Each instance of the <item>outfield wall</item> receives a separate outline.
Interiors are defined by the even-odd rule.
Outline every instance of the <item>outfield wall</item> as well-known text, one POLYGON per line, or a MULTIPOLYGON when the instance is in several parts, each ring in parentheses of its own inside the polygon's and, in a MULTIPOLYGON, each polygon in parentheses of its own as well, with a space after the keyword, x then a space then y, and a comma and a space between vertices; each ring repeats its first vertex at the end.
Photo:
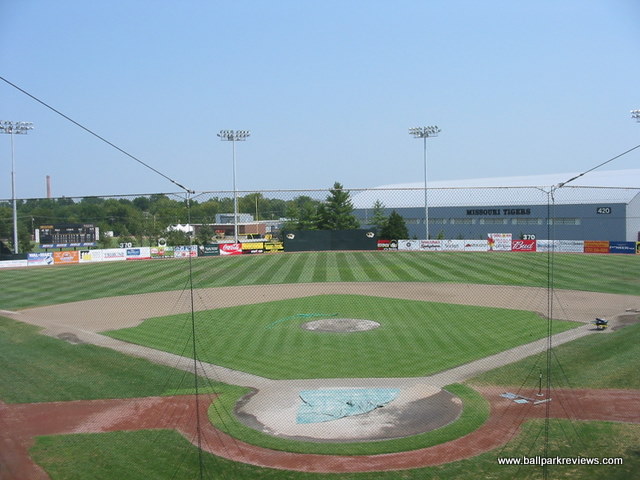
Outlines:
MULTIPOLYGON (((283 250, 282 245, 277 242, 257 242, 253 241, 238 244, 226 243, 205 245, 119 248, 103 249, 71 250, 51 252, 29 253, 27 259, 0 261, 0 268, 13 268, 102 262, 174 259, 204 256, 221 256, 266 253, 283 250)), ((514 240, 501 234, 485 240, 417 240, 413 239, 399 240, 378 240, 378 250, 414 251, 427 252, 536 252, 622 254, 640 254, 640 242, 589 241, 577 240, 514 240)))

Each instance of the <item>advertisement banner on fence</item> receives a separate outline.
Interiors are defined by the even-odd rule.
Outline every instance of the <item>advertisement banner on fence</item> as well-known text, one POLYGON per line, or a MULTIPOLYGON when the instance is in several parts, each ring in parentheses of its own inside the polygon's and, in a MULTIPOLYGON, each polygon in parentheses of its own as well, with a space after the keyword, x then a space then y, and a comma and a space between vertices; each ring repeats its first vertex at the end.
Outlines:
POLYGON ((10 268, 27 267, 28 265, 28 261, 27 259, 23 259, 21 260, 10 260, 0 261, 0 268, 10 268))
POLYGON ((151 259, 174 258, 174 247, 170 246, 160 246, 158 247, 150 247, 151 259))
POLYGON ((440 240, 419 240, 419 250, 424 251, 437 251, 441 250, 441 245, 442 241, 440 240))
POLYGON ((398 240, 393 239, 391 240, 380 240, 380 238, 377 242, 377 249, 380 250, 398 250, 398 240))
POLYGON ((418 240, 398 240, 398 250, 405 250, 403 251, 411 250, 415 251, 419 250, 419 248, 420 244, 418 240))
POLYGON ((512 240, 511 249, 512 251, 516 251, 520 252, 524 251, 529 252, 533 252, 537 251, 536 244, 536 240, 512 240))
MULTIPOLYGON (((441 240, 440 249, 443 251, 465 251, 465 240, 453 239, 451 240, 441 240)), ((487 246, 485 241, 484 245, 487 246)))
POLYGON ((231 243, 227 244, 220 244, 220 254, 223 255, 238 255, 242 254, 242 244, 238 243, 239 244, 234 244, 231 243))
POLYGON ((55 264, 70 264, 79 263, 79 251, 59 251, 57 252, 53 252, 53 258, 55 264))
POLYGON ((584 253, 609 253, 609 241, 603 241, 585 240, 584 243, 584 253))
POLYGON ((636 242, 627 242, 611 241, 609 247, 609 253, 622 254, 636 254, 636 242))
POLYGON ((114 248, 110 249, 101 249, 102 255, 102 261, 122 261, 126 260, 127 256, 126 249, 122 248, 114 248))
POLYGON ((282 251, 284 250, 284 246, 283 242, 277 241, 271 241, 269 242, 265 242, 264 244, 264 248, 266 252, 271 252, 282 251))
POLYGON ((102 261, 101 250, 80 250, 80 260, 79 258, 80 263, 102 261))
POLYGON ((471 251, 484 252, 488 251, 488 244, 487 240, 463 240, 464 246, 464 251, 471 251))
POLYGON ((188 246, 174 246, 174 258, 180 258, 197 257, 197 245, 192 245, 188 246))
POLYGON ((141 247, 137 248, 126 248, 126 260, 144 260, 152 258, 150 252, 150 247, 141 247))
POLYGON ((556 251, 564 253, 584 253, 584 241, 580 240, 558 240, 557 247, 556 251))
POLYGON ((244 254, 245 253, 263 253, 264 249, 264 242, 242 242, 241 244, 241 248, 244 254))
POLYGON ((53 252, 43 252, 39 253, 29 253, 27 257, 27 262, 28 266, 34 266, 51 265, 54 263, 53 256, 53 252))
POLYGON ((0 268, 12 268, 25 267, 29 264, 27 259, 22 260, 4 260, 0 261, 0 268))
POLYGON ((536 240, 538 252, 548 252, 552 251, 560 253, 584 253, 584 241, 580 240, 549 240, 539 239, 541 240, 536 240))
POLYGON ((489 251, 511 251, 512 237, 512 233, 489 233, 487 238, 488 248, 489 251))
POLYGON ((218 244, 206 244, 198 247, 198 256, 219 256, 220 254, 220 249, 218 244))

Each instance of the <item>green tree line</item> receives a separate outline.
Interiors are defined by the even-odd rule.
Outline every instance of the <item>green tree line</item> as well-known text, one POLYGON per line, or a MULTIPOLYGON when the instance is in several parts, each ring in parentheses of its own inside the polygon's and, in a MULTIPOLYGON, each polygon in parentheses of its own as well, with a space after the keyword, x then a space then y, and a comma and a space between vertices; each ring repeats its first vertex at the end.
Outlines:
MULTIPOLYGON (((111 231, 115 237, 141 245, 150 245, 159 237, 181 237, 167 239, 171 245, 188 243, 181 232, 167 232, 168 226, 178 224, 214 224, 216 214, 230 213, 234 210, 232 197, 192 198, 188 200, 175 195, 153 194, 133 197, 96 197, 17 200, 18 220, 18 234, 21 253, 31 251, 31 235, 42 225, 82 224, 87 223, 96 225, 103 232, 111 231)), ((287 230, 318 229, 330 229, 335 230, 359 228, 360 224, 354 214, 350 194, 339 182, 335 182, 324 201, 305 195, 300 195, 288 200, 267 197, 257 192, 238 197, 238 212, 250 214, 257 220, 283 220, 283 228, 287 230)), ((12 206, 10 202, 0 202, 0 238, 6 245, 13 245, 13 231, 12 206)), ((204 243, 215 233, 204 227, 196 239, 199 243, 204 243)), ((386 220, 379 210, 376 220, 376 226, 380 234, 386 220)), ((399 219, 392 215, 393 225, 397 223, 399 219)))

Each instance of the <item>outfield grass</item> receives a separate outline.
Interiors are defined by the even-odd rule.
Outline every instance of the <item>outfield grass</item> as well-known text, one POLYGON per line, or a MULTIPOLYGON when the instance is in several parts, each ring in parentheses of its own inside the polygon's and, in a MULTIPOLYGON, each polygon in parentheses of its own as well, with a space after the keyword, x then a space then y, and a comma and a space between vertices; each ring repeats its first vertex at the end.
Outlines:
MULTIPOLYGON (((605 388, 640 389, 640 376, 637 371, 640 364, 640 322, 606 334, 602 332, 575 340, 552 349, 551 363, 554 387, 577 388, 605 388)), ((473 378, 469 383, 478 384, 514 386, 514 378, 530 386, 536 384, 540 370, 546 371, 546 351, 539 355, 529 357, 515 363, 498 368, 473 378)))
MULTIPOLYGON (((429 375, 542 338, 547 335, 548 322, 533 312, 525 311, 354 295, 322 295, 195 312, 195 326, 198 339, 198 360, 274 379, 379 377, 413 377, 429 375), (351 318, 372 320, 380 323, 380 327, 373 330, 348 334, 312 332, 302 329, 300 324, 319 318, 351 318)), ((144 320, 138 327, 104 332, 111 337, 177 354, 184 354, 184 345, 190 343, 191 329, 184 326, 192 321, 190 315, 183 314, 144 320)), ((575 322, 553 321, 553 332, 557 333, 575 327, 575 322)))
MULTIPOLYGON (((640 295, 640 255, 594 255, 503 252, 317 252, 193 258, 193 285, 198 288, 223 286, 344 281, 443 282, 547 287, 549 283, 548 266, 553 263, 553 282, 555 288, 640 295)), ((95 298, 181 289, 189 286, 189 260, 165 260, 102 263, 0 270, 3 287, 0 291, 0 308, 9 310, 95 298)))
MULTIPOLYGON (((536 457, 544 454, 542 432, 545 427, 543 420, 526 422, 521 432, 506 446, 469 459, 440 466, 398 471, 345 474, 319 474, 261 468, 222 459, 205 453, 200 461, 197 449, 175 431, 157 431, 119 432, 96 434, 81 434, 39 437, 31 451, 36 461, 45 468, 53 480, 115 479, 144 480, 151 478, 158 480, 193 480, 202 470, 204 478, 217 478, 235 480, 387 480, 461 479, 478 478, 493 480, 536 480, 544 477, 542 468, 537 466, 502 466, 497 463, 497 457, 536 457), (87 452, 101 452, 93 456, 87 452)), ((634 425, 602 422, 571 422, 567 420, 553 420, 549 426, 550 441, 547 456, 595 458, 610 457, 622 457, 625 464, 617 466, 604 465, 594 466, 554 466, 547 469, 548 478, 570 478, 574 480, 628 480, 638 478, 640 463, 637 447, 640 442, 640 425, 634 425)))

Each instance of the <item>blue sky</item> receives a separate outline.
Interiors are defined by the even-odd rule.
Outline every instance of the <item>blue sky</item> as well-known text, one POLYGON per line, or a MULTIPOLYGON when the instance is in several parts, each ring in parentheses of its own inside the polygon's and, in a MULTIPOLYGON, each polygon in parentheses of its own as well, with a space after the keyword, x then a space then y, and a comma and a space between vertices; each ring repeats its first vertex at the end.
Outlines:
MULTIPOLYGON (((429 179, 442 180, 584 171, 640 143, 640 124, 633 121, 628 111, 640 108, 640 3, 636 0, 430 1, 180 1, 118 1, 108 2, 27 0, 0 2, 0 75, 193 190, 232 190, 231 145, 215 136, 220 129, 248 129, 253 133, 247 142, 237 144, 237 186, 238 190, 324 189, 339 181, 348 188, 364 188, 393 183, 423 181, 422 142, 409 136, 408 127, 438 125, 443 132, 428 142, 429 179)), ((78 128, 0 80, 0 120, 33 121, 35 129, 26 136, 14 137, 18 198, 45 196, 45 175, 51 175, 54 196, 173 192, 176 186, 78 128)), ((9 135, 0 135, 0 199, 11 196, 9 135)), ((607 169, 638 168, 640 149, 608 165, 607 169)))

